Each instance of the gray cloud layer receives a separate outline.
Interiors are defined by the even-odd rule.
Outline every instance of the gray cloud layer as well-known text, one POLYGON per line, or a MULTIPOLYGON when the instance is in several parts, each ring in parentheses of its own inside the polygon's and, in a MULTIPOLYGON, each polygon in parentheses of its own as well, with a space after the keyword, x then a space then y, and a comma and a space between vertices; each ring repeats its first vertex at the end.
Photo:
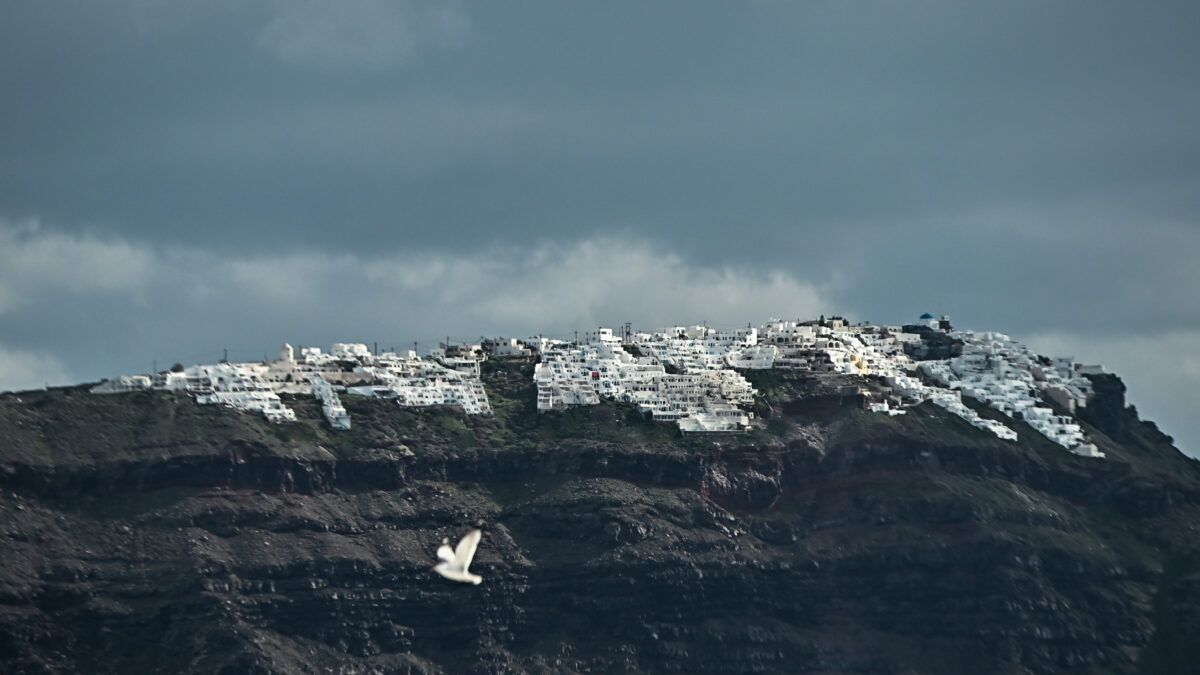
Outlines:
MULTIPOLYGON (((0 341, 0 353, 35 354, 59 364, 58 372, 98 378, 131 369, 148 370, 148 360, 213 360, 222 348, 233 347, 234 357, 252 359, 274 352, 283 340, 322 345, 349 339, 405 348, 411 340, 474 339, 483 334, 525 337, 537 333, 563 337, 577 330, 629 321, 643 329, 701 320, 729 328, 767 315, 810 316, 830 311, 817 287, 778 270, 753 270, 730 266, 697 266, 635 240, 600 235, 567 245, 498 248, 482 253, 392 251, 368 255, 315 252, 225 254, 191 248, 158 248, 117 240, 47 231, 36 222, 0 224, 0 327, 11 342, 0 341)), ((11 387, 40 385, 44 380, 10 359, 7 373, 0 364, 0 386, 11 387)))
MULTIPOLYGON (((49 0, 0 8, 0 259, 0 367, 15 381, 37 382, 39 370, 89 377, 149 353, 216 349, 241 342, 262 350, 283 339, 420 338, 447 332, 572 330, 574 322, 728 320, 740 323, 815 308, 882 322, 901 320, 924 311, 949 312, 964 325, 1042 338, 1081 357, 1136 364, 1147 349, 1195 352, 1200 332, 1200 124, 1199 6, 1194 3, 997 2, 809 3, 565 4, 357 0, 342 3, 254 1, 81 3, 49 0), (623 274, 582 283, 585 269, 539 262, 569 255, 623 274), (753 300, 735 317, 729 289, 784 303, 777 311, 753 300), (722 293, 717 308, 705 313, 691 284, 722 293), (333 312, 325 284, 358 289, 333 312), (438 281, 419 292, 402 281, 407 273, 438 281), (639 291, 653 282, 665 290, 647 299, 639 291)), ((1200 453, 1200 428, 1182 408, 1196 381, 1187 368, 1145 367, 1156 379, 1129 377, 1135 401, 1200 453)))

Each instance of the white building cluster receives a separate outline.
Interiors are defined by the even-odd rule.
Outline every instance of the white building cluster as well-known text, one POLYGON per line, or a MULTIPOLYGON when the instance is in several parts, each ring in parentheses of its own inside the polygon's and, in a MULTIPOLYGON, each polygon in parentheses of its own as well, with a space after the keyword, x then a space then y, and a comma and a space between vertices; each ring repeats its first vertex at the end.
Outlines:
POLYGON ((736 431, 749 428, 750 414, 737 405, 753 403, 754 389, 745 378, 725 366, 724 354, 744 343, 745 338, 700 327, 685 329, 677 327, 662 333, 636 335, 634 353, 624 347, 621 339, 605 328, 585 334, 578 343, 542 340, 536 344, 542 359, 535 367, 534 379, 538 386, 538 411, 599 403, 602 397, 635 404, 655 420, 676 422, 683 432, 736 431), (667 373, 667 364, 677 372, 667 373))
POLYGON ((1095 445, 1088 442, 1083 431, 1070 415, 1060 415, 1044 403, 1043 397, 1052 401, 1071 413, 1086 404, 1091 392, 1091 382, 1081 373, 1092 369, 1074 363, 1070 358, 1049 359, 1039 356, 1002 333, 953 332, 953 336, 964 342, 962 355, 948 360, 922 362, 921 371, 946 390, 956 390, 983 402, 1009 417, 1022 420, 1051 440, 1083 456, 1103 457, 1095 445))
POLYGON ((363 367, 360 372, 371 377, 372 384, 347 387, 347 392, 359 395, 395 399, 399 405, 409 407, 421 407, 439 405, 459 405, 468 414, 491 414, 491 407, 478 373, 478 361, 460 358, 447 359, 447 365, 414 357, 386 361, 363 367), (469 360, 470 368, 463 366, 469 360))
POLYGON ((322 410, 333 429, 350 429, 351 422, 337 392, 393 399, 402 406, 459 405, 469 414, 491 414, 491 408, 478 374, 478 362, 472 359, 467 367, 461 358, 446 358, 447 365, 417 356, 415 352, 374 354, 363 343, 335 343, 327 353, 316 347, 302 348, 298 359, 290 345, 284 345, 277 360, 190 366, 181 372, 162 372, 151 376, 122 376, 94 387, 92 393, 116 393, 150 388, 190 393, 200 404, 220 404, 240 410, 260 413, 273 422, 296 421, 295 412, 283 404, 279 393, 312 394, 322 403, 322 410))
POLYGON ((265 377, 262 369, 249 367, 245 364, 220 363, 212 365, 195 365, 184 370, 183 377, 163 377, 163 387, 177 390, 182 389, 193 395, 199 404, 218 404, 244 411, 259 412, 271 422, 288 422, 296 420, 295 412, 284 405, 265 377))
POLYGON ((197 365, 175 372, 120 377, 94 387, 93 393, 118 393, 152 388, 186 392, 205 404, 218 404, 260 413, 274 422, 295 421, 295 413, 283 404, 278 393, 314 394, 332 428, 349 429, 352 422, 337 392, 390 399, 403 406, 459 405, 467 414, 491 414, 491 407, 480 377, 480 362, 489 357, 536 357, 537 410, 544 412, 614 400, 633 404, 656 420, 675 422, 683 432, 741 431, 750 428, 755 390, 738 369, 790 369, 816 373, 868 376, 888 385, 867 403, 869 411, 902 416, 910 405, 929 401, 1004 440, 1017 440, 1017 433, 1003 422, 981 416, 962 397, 973 398, 1013 420, 1021 420, 1051 440, 1082 456, 1103 457, 1070 415, 1088 403, 1092 385, 1084 375, 1099 371, 1097 366, 1081 366, 1069 358, 1047 359, 1002 334, 951 330, 949 319, 926 316, 915 326, 852 325, 840 318, 800 321, 773 319, 760 326, 721 331, 704 325, 676 326, 655 333, 633 332, 627 323, 622 335, 602 327, 572 340, 489 338, 476 345, 444 345, 423 359, 413 351, 374 353, 362 343, 336 343, 327 353, 316 347, 302 348, 297 359, 291 346, 285 344, 278 359, 262 362, 197 365))
POLYGON ((928 385, 920 376, 916 363, 904 352, 904 345, 920 342, 920 334, 906 332, 899 326, 849 326, 839 320, 833 320, 828 327, 818 327, 817 334, 804 349, 808 365, 802 361, 796 366, 825 372, 836 372, 872 376, 882 379, 890 387, 897 398, 870 403, 869 410, 894 415, 905 414, 904 408, 893 405, 898 397, 899 402, 917 403, 928 401, 960 417, 975 427, 993 434, 1001 439, 1015 441, 1018 437, 1015 431, 999 422, 983 417, 964 403, 960 392, 947 388, 928 385), (826 356, 811 356, 815 352, 826 356))
POLYGON ((675 421, 683 431, 728 431, 748 428, 751 415, 739 407, 752 403, 756 392, 734 369, 792 369, 818 373, 871 376, 886 382, 893 395, 868 403, 869 410, 892 415, 905 414, 905 407, 928 400, 1001 439, 1016 441, 1018 433, 1002 422, 984 417, 962 400, 965 394, 1014 419, 1019 419, 1058 444, 1082 456, 1103 457, 1070 416, 1056 413, 1043 401, 1049 399, 1071 413, 1088 402, 1090 382, 1081 375, 1097 367, 1081 366, 1068 358, 1052 360, 1039 356, 1000 333, 952 332, 946 316, 908 330, 898 326, 851 325, 841 318, 805 322, 774 319, 759 327, 722 331, 703 326, 675 327, 659 332, 616 334, 604 327, 570 342, 539 338, 525 343, 542 357, 535 370, 539 412, 596 403, 605 398, 634 403, 657 419, 675 421), (913 361, 905 348, 921 345, 926 328, 963 343, 962 354, 949 359, 913 361))

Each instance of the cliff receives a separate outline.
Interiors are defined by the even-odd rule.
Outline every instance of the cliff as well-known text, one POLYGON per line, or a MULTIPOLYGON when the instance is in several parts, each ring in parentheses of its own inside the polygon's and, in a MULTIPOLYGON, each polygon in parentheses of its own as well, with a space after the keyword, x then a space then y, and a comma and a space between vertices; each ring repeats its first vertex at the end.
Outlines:
POLYGON ((1004 442, 927 403, 898 418, 867 412, 843 389, 873 383, 772 372, 747 373, 763 396, 756 406, 757 430, 737 435, 687 436, 614 403, 537 415, 529 361, 487 361, 483 376, 496 416, 467 416, 453 409, 402 409, 383 400, 344 397, 355 428, 334 432, 311 400, 289 401, 300 422, 284 426, 158 391, 91 397, 80 387, 0 396, 0 668, 7 672, 737 672, 922 673, 1185 672, 1200 661, 1200 468, 1125 404, 1119 379, 1095 377, 1096 399, 1078 416, 1108 460, 1077 457, 1016 422, 1020 442, 1004 442), (455 538, 478 521, 486 530, 472 569, 485 578, 478 587, 448 582, 429 570, 442 537, 455 538))

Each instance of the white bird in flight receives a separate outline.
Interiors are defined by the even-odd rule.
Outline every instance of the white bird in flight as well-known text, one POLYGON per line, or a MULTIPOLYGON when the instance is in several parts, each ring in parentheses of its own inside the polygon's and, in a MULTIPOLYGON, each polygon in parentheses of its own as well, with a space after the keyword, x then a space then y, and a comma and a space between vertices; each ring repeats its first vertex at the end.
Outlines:
POLYGON ((467 533, 459 542, 454 550, 450 548, 448 539, 444 539, 437 552, 437 556, 442 561, 435 565, 433 569, 444 577, 455 581, 472 583, 477 585, 482 582, 482 577, 468 572, 468 568, 472 560, 482 535, 481 529, 477 528, 467 533))

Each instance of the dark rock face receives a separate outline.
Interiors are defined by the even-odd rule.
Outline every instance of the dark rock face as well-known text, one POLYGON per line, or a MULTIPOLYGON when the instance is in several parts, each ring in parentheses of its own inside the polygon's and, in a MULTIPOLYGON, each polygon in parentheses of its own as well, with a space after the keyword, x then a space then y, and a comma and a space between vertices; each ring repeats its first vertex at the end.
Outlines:
POLYGON ((947 359, 961 356, 963 344, 960 340, 952 337, 948 334, 925 325, 914 324, 901 326, 904 332, 920 335, 921 341, 915 344, 904 344, 905 354, 916 360, 934 360, 947 359))
POLYGON ((1200 521, 1200 477, 1193 463, 1134 420, 1120 443, 1091 426, 1110 460, 1079 459, 1022 433, 1022 443, 1000 443, 925 405, 898 419, 845 407, 789 416, 808 387, 801 378, 770 386, 764 430, 737 437, 680 439, 614 405, 539 418, 522 401, 522 368, 493 366, 487 375, 498 418, 472 419, 450 411, 402 411, 379 401, 350 401, 356 430, 344 435, 320 427, 319 412, 301 408, 302 425, 286 431, 228 411, 192 410, 188 401, 126 398, 120 407, 156 406, 168 424, 106 411, 88 439, 49 433, 82 406, 117 406, 118 402, 50 393, 0 400, 0 539, 0 665, 5 672, 681 672, 961 673, 1188 672, 1200 655, 1200 555, 1193 544, 1200 521), (480 586, 453 584, 430 571, 441 537, 457 538, 478 520, 486 527, 472 570, 485 577, 480 586))

